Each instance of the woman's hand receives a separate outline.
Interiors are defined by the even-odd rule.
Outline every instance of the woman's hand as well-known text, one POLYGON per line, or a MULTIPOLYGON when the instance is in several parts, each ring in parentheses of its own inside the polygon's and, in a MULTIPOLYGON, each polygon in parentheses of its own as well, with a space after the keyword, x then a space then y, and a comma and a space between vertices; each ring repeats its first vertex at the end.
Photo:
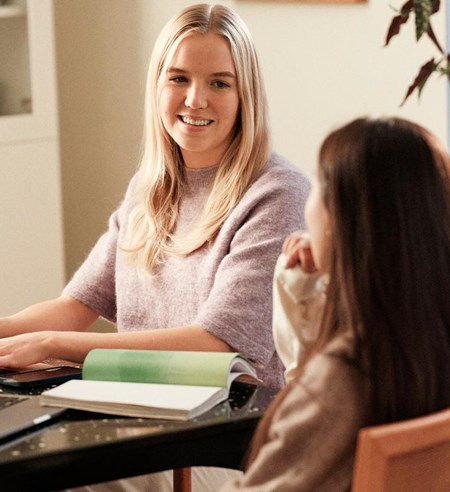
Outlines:
POLYGON ((315 265, 310 244, 309 234, 304 231, 297 231, 288 236, 284 242, 282 251, 286 257, 286 267, 291 268, 298 264, 299 264, 305 273, 314 273, 318 271, 315 265))
POLYGON ((0 339, 0 367, 9 368, 21 368, 44 360, 52 356, 52 339, 56 333, 49 331, 38 332, 22 334, 6 338, 0 339))

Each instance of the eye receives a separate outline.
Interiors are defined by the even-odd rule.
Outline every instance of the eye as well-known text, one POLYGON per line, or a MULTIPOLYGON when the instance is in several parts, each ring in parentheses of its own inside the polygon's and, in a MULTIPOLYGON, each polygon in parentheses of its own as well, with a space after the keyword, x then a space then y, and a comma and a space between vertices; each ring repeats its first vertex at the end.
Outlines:
POLYGON ((175 84, 183 83, 187 82, 187 78, 184 76, 178 76, 168 79, 172 82, 177 83, 175 84))
POLYGON ((230 86, 231 85, 223 81, 219 80, 212 82, 212 84, 213 86, 220 89, 229 88, 230 86))

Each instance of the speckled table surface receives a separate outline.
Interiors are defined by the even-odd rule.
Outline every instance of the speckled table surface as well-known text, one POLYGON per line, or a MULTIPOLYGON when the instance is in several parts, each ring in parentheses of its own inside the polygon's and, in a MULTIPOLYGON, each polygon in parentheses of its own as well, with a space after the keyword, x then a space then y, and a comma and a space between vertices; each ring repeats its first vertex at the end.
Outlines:
POLYGON ((229 399, 196 419, 186 422, 115 417, 85 412, 69 411, 57 422, 0 445, 0 490, 4 492, 11 491, 29 492, 49 491, 175 468, 194 466, 219 466, 239 469, 249 442, 259 419, 264 413, 274 395, 272 389, 237 383, 233 383, 229 399))

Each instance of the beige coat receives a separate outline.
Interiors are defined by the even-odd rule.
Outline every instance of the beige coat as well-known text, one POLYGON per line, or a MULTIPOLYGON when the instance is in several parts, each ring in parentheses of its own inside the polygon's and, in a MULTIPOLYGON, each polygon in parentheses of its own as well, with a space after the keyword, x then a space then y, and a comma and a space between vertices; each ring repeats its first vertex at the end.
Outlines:
MULTIPOLYGON (((341 335, 331 342, 322 352, 311 359, 275 413, 268 434, 268 441, 261 449, 256 459, 241 479, 222 487, 221 492, 342 492, 350 489, 354 454, 358 430, 367 423, 368 391, 366 379, 348 360, 353 354, 352 338, 348 335, 341 335)), ((292 273, 288 271, 289 281, 275 277, 275 294, 274 330, 278 349, 282 351, 282 359, 288 368, 288 375, 295 373, 296 365, 295 357, 301 357, 301 344, 298 337, 299 324, 289 326, 290 320, 305 320, 304 313, 314 314, 308 308, 314 305, 318 310, 322 304, 316 296, 308 296, 300 302, 292 296, 292 290, 286 291, 286 285, 296 286, 297 290, 304 298, 307 291, 300 277, 311 283, 307 276, 298 275, 298 283, 293 282, 292 273), (280 298, 285 300, 280 315, 280 298), (289 348, 289 335, 295 343, 289 348), (289 303, 291 311, 282 313, 289 303), (290 295, 293 304, 285 301, 290 295)), ((321 289, 316 290, 316 281, 312 281, 313 289, 320 296, 321 289)), ((307 330, 307 325, 303 325, 303 330, 307 330)))

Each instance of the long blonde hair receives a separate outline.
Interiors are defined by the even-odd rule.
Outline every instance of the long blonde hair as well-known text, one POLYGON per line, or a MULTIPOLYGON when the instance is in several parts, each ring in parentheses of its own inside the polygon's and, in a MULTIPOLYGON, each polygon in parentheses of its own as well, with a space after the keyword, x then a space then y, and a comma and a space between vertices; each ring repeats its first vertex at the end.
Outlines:
POLYGON ((166 254, 187 255, 215 238, 222 224, 266 163, 270 153, 270 144, 266 98, 254 44, 247 27, 235 12, 222 5, 199 4, 187 7, 169 21, 161 32, 154 46, 147 79, 146 98, 146 126, 143 156, 138 174, 134 207, 130 214, 123 249, 129 253, 136 262, 139 272, 153 274, 156 266, 163 262, 166 254), (159 107, 160 82, 181 41, 192 31, 201 34, 214 33, 223 36, 228 40, 237 74, 237 83, 240 104, 233 141, 220 162, 213 186, 202 213, 189 233, 180 238, 174 234, 180 201, 186 181, 183 161, 179 147, 164 128, 159 107))

